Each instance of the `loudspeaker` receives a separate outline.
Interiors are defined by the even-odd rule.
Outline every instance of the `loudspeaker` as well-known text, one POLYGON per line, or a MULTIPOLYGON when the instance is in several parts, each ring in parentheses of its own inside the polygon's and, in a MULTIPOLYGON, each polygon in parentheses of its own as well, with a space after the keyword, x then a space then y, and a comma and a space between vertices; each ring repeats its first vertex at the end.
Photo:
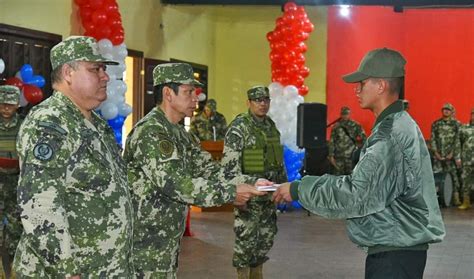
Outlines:
POLYGON ((302 175, 315 175, 320 176, 324 174, 329 173, 331 166, 327 158, 328 154, 328 149, 327 145, 326 145, 315 148, 306 148, 305 151, 304 167, 303 170, 302 175))
POLYGON ((297 146, 304 148, 313 148, 322 147, 326 145, 326 137, 327 115, 327 107, 325 104, 315 103, 302 103, 298 105, 297 114, 297 146))

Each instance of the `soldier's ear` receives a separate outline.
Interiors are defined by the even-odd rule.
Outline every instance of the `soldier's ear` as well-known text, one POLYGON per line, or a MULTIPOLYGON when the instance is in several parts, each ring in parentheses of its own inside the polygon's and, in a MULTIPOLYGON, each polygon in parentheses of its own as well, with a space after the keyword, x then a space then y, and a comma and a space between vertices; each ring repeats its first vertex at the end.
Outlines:
POLYGON ((171 97, 172 99, 171 95, 173 94, 173 90, 169 87, 168 86, 164 86, 163 89, 163 100, 165 100, 165 99, 169 102, 171 102, 171 97))
POLYGON ((72 74, 74 71, 74 70, 71 66, 67 64, 63 64, 61 67, 61 74, 64 80, 69 84, 73 83, 72 82, 72 74))

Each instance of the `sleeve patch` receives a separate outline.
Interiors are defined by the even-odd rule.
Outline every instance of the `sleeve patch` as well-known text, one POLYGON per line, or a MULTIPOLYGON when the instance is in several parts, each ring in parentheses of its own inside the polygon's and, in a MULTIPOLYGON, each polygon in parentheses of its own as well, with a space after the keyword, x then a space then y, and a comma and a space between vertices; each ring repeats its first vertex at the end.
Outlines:
POLYGON ((164 139, 166 140, 161 140, 159 143, 159 149, 160 153, 164 155, 166 157, 170 157, 172 154, 174 150, 174 146, 172 142, 168 140, 164 139))
POLYGON ((53 149, 52 148, 49 144, 42 142, 35 144, 35 146, 33 152, 35 158, 41 161, 47 161, 51 159, 53 157, 54 153, 53 149))

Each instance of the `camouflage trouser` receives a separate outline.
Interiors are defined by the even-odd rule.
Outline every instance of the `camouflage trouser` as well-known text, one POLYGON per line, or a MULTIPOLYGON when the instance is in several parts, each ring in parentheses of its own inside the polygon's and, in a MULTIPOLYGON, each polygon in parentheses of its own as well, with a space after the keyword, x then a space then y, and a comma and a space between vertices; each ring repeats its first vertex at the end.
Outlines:
POLYGON ((474 189, 474 166, 472 165, 466 165, 468 166, 463 166, 462 171, 462 176, 461 174, 462 180, 463 188, 462 190, 463 193, 469 195, 472 189, 473 187, 474 189))
POLYGON ((353 170, 352 164, 352 160, 351 158, 347 158, 335 157, 336 164, 337 168, 334 167, 333 170, 334 168, 333 174, 336 175, 347 175, 352 173, 352 168, 353 170))
POLYGON ((23 230, 20 217, 20 213, 16 198, 16 191, 18 179, 18 175, 15 175, 0 173, 0 217, 1 219, 0 242, 1 249, 6 252, 12 259, 14 255, 23 230))
POLYGON ((267 254, 272 247, 274 238, 277 232, 276 215, 276 208, 271 200, 264 200, 256 201, 252 199, 247 203, 247 210, 242 211, 236 208, 234 210, 235 219, 234 224, 234 230, 236 238, 234 246, 233 263, 233 267, 255 267, 260 265, 268 260, 267 254))
POLYGON ((449 173, 451 176, 453 184, 453 191, 455 192, 459 192, 461 191, 461 187, 459 179, 458 174, 454 160, 444 161, 435 160, 433 166, 433 171, 434 173, 438 173, 442 172, 445 173, 449 173))
POLYGON ((136 274, 136 278, 141 279, 177 279, 177 276, 175 271, 171 272, 143 272, 136 274))

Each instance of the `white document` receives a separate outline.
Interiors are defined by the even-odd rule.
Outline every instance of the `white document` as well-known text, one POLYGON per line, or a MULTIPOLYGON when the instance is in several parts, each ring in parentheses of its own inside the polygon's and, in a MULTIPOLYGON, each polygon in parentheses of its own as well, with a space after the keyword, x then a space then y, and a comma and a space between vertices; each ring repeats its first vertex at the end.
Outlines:
POLYGON ((280 185, 281 184, 272 184, 274 185, 262 186, 257 186, 257 190, 259 191, 272 192, 277 190, 280 185))

